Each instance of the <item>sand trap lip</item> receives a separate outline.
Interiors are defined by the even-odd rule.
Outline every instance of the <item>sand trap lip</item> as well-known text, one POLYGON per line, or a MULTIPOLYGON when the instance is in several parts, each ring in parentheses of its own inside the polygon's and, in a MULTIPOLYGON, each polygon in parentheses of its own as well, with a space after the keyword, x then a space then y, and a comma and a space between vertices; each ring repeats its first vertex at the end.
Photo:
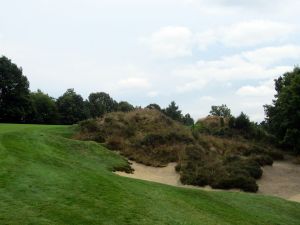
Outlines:
MULTIPOLYGON (((271 195, 283 198, 288 200, 300 202, 300 166, 294 164, 289 161, 278 161, 274 162, 273 166, 267 166, 263 168, 264 172, 262 178, 257 181, 259 188, 258 194, 271 195)), ((130 161, 132 167, 135 170, 133 174, 130 174, 123 172, 116 171, 115 174, 122 176, 138 179, 156 182, 179 187, 199 189, 209 191, 221 191, 217 189, 213 189, 209 186, 201 187, 190 185, 183 185, 180 181, 180 175, 175 170, 176 163, 170 163, 165 167, 156 167, 146 166, 142 164, 130 161)), ((238 191, 240 190, 233 189, 232 191, 238 191)))

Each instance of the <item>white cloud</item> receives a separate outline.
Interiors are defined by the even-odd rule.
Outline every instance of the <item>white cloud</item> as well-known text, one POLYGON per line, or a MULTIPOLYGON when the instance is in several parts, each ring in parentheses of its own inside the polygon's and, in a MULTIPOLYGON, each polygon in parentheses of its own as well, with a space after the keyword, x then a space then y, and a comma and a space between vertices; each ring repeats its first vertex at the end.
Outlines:
POLYGON ((214 97, 210 96, 203 96, 199 99, 202 101, 211 102, 216 100, 214 97))
POLYGON ((192 50, 196 45, 199 50, 206 50, 210 45, 219 44, 229 47, 239 48, 240 47, 249 47, 274 42, 280 43, 286 39, 297 30, 294 25, 286 23, 266 20, 251 20, 247 21, 241 22, 227 26, 223 26, 201 32, 192 32, 189 28, 180 26, 174 26, 164 27, 153 33, 148 37, 144 37, 140 39, 141 43, 148 47, 152 55, 157 58, 172 58, 188 56, 192 56, 192 50))
POLYGON ((141 38, 141 42, 147 46, 150 50, 154 57, 163 58, 173 58, 187 56, 192 55, 192 33, 189 29, 185 27, 175 26, 171 26, 162 28, 158 31, 151 34, 150 37, 145 37, 141 38))
POLYGON ((198 90, 203 88, 207 83, 208 82, 204 79, 198 79, 196 80, 195 80, 191 82, 187 82, 177 86, 176 89, 177 92, 182 93, 198 90))
POLYGON ((269 65, 277 62, 284 59, 299 59, 300 57, 300 46, 292 45, 283 45, 285 46, 267 47, 256 50, 242 53, 242 56, 252 63, 257 63, 263 65, 269 65))
POLYGON ((281 22, 277 22, 265 20, 253 20, 251 21, 246 21, 237 23, 229 26, 225 26, 205 31, 197 34, 198 45, 200 49, 206 49, 210 45, 218 43, 229 47, 233 47, 254 46, 261 44, 269 43, 274 41, 279 42, 287 39, 290 35, 296 31, 296 29, 293 25, 281 22))
POLYGON ((194 64, 178 67, 173 70, 173 75, 183 78, 188 81, 180 87, 181 92, 183 88, 186 92, 190 87, 192 91, 199 83, 203 86, 211 81, 216 82, 230 82, 238 80, 243 80, 268 79, 276 77, 293 68, 291 65, 286 66, 283 60, 290 59, 300 60, 300 46, 291 46, 284 46, 263 48, 252 51, 248 51, 229 56, 222 57, 217 60, 201 60, 194 64), (277 63, 274 66, 273 63, 277 63))
POLYGON ((149 88, 151 86, 149 81, 145 78, 134 77, 130 77, 130 78, 123 79, 121 80, 117 83, 117 87, 120 89, 127 89, 136 88, 140 89, 149 88))
POLYGON ((150 97, 156 97, 160 94, 159 93, 158 91, 151 91, 147 93, 147 96, 150 97))
POLYGON ((273 80, 269 80, 269 81, 259 84, 261 85, 255 86, 247 85, 240 88, 236 91, 236 94, 240 96, 260 97, 263 96, 272 96, 275 94, 273 80))

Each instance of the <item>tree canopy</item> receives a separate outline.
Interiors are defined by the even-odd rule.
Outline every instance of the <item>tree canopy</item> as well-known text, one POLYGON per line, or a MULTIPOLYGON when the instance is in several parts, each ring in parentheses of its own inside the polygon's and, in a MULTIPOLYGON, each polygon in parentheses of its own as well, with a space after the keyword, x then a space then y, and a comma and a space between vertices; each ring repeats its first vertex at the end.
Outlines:
POLYGON ((27 117, 30 109, 29 90, 29 83, 25 75, 23 75, 22 68, 20 68, 15 64, 11 62, 12 61, 7 58, 3 56, 0 59, 0 122, 26 122, 27 117))
POLYGON ((164 114, 173 119, 174 120, 182 122, 180 121, 182 121, 182 117, 181 110, 179 110, 179 108, 173 100, 169 105, 168 107, 163 110, 164 114))
POLYGON ((211 109, 210 114, 214 116, 218 116, 225 117, 229 118, 231 115, 231 110, 225 105, 227 104, 223 104, 220 106, 211 106, 211 109))
POLYGON ((122 101, 117 104, 118 105, 117 107, 117 111, 128 112, 134 110, 134 106, 129 103, 125 101, 122 101))
POLYGON ((85 104, 82 97, 73 90, 75 89, 68 89, 62 96, 57 99, 57 104, 58 110, 60 114, 60 119, 61 123, 66 124, 73 124, 78 122, 87 118, 85 107, 85 104))
POLYGON ((266 121, 267 127, 271 133, 275 135, 283 146, 287 147, 292 149, 298 153, 300 153, 300 67, 295 67, 293 71, 284 74, 275 80, 275 87, 276 93, 275 98, 272 105, 265 105, 266 121))
POLYGON ((96 93, 91 93, 88 98, 89 102, 90 112, 91 117, 96 118, 94 117, 99 117, 106 113, 114 111, 117 109, 117 102, 110 97, 109 94, 108 94, 104 92, 98 92, 96 93))
POLYGON ((58 123, 58 111, 55 100, 47 94, 43 93, 40 89, 36 92, 31 92, 30 97, 32 105, 32 109, 31 122, 35 123, 46 124, 53 124, 58 123))

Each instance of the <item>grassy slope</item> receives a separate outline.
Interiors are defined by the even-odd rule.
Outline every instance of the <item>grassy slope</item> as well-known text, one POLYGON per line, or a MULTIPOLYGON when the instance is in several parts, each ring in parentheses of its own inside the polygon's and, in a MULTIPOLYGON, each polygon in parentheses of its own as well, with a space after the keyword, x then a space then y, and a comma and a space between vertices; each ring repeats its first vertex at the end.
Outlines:
POLYGON ((179 188, 117 176, 108 171, 114 166, 119 166, 127 162, 120 157, 93 142, 85 142, 67 139, 72 133, 72 128, 67 126, 10 125, 0 124, 0 224, 87 224, 121 224, 213 224, 267 224, 300 224, 300 204, 287 201, 277 198, 241 193, 219 192, 209 192, 179 188))

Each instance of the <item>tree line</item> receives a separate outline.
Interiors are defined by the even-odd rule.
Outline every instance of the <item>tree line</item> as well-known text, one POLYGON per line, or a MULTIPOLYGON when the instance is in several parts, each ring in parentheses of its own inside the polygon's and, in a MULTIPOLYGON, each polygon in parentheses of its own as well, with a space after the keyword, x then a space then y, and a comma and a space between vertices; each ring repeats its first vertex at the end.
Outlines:
MULTIPOLYGON (((99 117, 107 113, 117 111, 127 112, 137 108, 125 101, 117 102, 106 93, 102 92, 91 93, 85 101, 82 96, 74 91, 74 89, 69 89, 62 95, 56 99, 41 91, 31 92, 29 89, 29 81, 23 74, 22 68, 19 67, 3 55, 0 59, 0 122, 13 123, 65 124, 73 124, 85 119, 99 117)), ((295 67, 293 71, 284 74, 275 80, 275 86, 276 94, 272 104, 264 106, 266 118, 262 123, 260 127, 274 136, 279 146, 293 150, 300 154, 300 67, 295 67)), ((230 115, 230 110, 225 104, 220 106, 212 106, 211 115, 223 117, 230 117, 230 126, 234 128, 239 128, 248 129, 251 125, 249 118, 246 114, 242 113, 236 118, 230 115)), ((184 115, 174 101, 167 107, 163 109, 157 104, 149 104, 146 108, 158 110, 174 120, 189 126, 193 126, 194 122, 189 113, 184 115)))
MULTIPOLYGON (((83 99, 83 97, 72 89, 68 89, 65 93, 56 99, 41 91, 31 92, 29 89, 29 82, 26 76, 23 75, 22 68, 20 68, 4 55, 0 59, 0 122, 11 123, 26 123, 49 124, 73 124, 86 119, 100 117, 106 113, 118 111, 127 112, 140 107, 135 107, 131 104, 125 101, 116 102, 109 94, 102 92, 91 93, 88 97, 88 99, 83 99)), ((161 109, 159 105, 155 104, 151 104, 146 108, 154 108, 162 112, 173 119, 188 125, 192 125, 194 122, 189 114, 183 115, 174 101, 170 104, 166 109, 161 109)))

